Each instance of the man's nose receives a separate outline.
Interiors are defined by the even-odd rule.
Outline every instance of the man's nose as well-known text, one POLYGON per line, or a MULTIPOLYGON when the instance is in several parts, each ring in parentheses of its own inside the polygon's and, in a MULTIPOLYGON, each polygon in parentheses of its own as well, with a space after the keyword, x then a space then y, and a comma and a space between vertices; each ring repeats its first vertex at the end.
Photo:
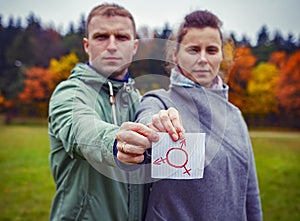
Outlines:
POLYGON ((115 36, 114 35, 110 35, 109 40, 107 47, 108 50, 115 50, 117 45, 115 36))

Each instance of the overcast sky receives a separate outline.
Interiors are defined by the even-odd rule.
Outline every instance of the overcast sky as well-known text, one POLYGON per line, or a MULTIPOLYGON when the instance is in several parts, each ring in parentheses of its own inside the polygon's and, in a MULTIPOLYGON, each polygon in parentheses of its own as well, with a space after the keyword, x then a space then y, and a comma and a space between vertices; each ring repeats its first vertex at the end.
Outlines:
POLYGON ((50 0, 46 1, 38 0, 0 0, 0 12, 4 24, 7 23, 9 16, 21 17, 25 26, 25 18, 32 12, 41 19, 43 25, 49 25, 52 23, 55 27, 65 31, 67 30, 71 21, 77 26, 82 14, 87 15, 90 10, 96 5, 103 2, 114 2, 123 6, 133 13, 138 27, 146 25, 152 28, 162 28, 167 21, 172 29, 178 26, 185 14, 197 9, 207 9, 217 15, 223 22, 223 30, 228 33, 234 32, 238 39, 243 35, 256 40, 257 33, 261 28, 263 24, 267 25, 269 31, 271 35, 279 29, 285 38, 289 32, 293 33, 295 38, 298 39, 300 35, 300 0, 199 0, 117 0, 113 1, 109 0, 105 1, 93 0, 72 0, 68 1, 58 0, 50 0))

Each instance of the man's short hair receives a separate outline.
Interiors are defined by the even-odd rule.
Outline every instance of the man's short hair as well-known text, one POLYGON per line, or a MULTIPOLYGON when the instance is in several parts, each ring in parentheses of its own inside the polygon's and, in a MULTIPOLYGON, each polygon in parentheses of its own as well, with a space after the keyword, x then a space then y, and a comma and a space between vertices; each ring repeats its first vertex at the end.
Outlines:
POLYGON ((132 15, 128 10, 121 6, 117 4, 111 3, 113 4, 105 3, 104 3, 93 8, 90 12, 87 18, 86 27, 86 35, 88 38, 88 26, 94 16, 108 16, 106 17, 117 16, 128 17, 132 22, 134 34, 135 39, 136 37, 136 27, 134 19, 132 15))

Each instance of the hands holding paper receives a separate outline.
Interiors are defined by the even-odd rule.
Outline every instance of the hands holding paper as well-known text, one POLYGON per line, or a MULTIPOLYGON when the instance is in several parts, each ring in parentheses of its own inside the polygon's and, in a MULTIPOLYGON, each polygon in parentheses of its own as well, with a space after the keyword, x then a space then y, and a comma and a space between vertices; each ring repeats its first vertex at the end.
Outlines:
POLYGON ((152 117, 152 122, 146 126, 142 124, 138 123, 130 122, 126 122, 122 124, 116 136, 117 141, 117 147, 118 151, 117 156, 118 160, 124 163, 138 163, 143 162, 144 158, 144 153, 146 149, 151 147, 151 143, 159 141, 159 135, 155 132, 166 132, 169 134, 173 141, 176 141, 184 138, 185 135, 181 120, 178 111, 172 107, 167 110, 162 110, 160 111, 152 117))

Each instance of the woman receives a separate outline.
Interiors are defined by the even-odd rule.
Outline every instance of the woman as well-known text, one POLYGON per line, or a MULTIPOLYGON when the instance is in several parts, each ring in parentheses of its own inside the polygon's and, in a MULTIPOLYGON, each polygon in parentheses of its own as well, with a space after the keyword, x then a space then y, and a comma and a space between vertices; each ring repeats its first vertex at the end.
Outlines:
POLYGON ((260 197, 253 152, 247 128, 240 111, 228 101, 228 86, 224 84, 218 74, 223 57, 222 47, 223 43, 221 29, 221 21, 213 14, 207 11, 195 11, 186 16, 178 31, 176 40, 177 44, 173 57, 175 66, 171 71, 169 91, 157 90, 145 94, 136 114, 137 122, 147 123, 151 122, 151 116, 159 110, 163 108, 175 107, 179 112, 186 132, 195 133, 206 133, 205 150, 205 162, 204 175, 202 179, 183 180, 163 179, 152 183, 151 192, 150 190, 145 220, 205 220, 209 221, 220 220, 225 221, 262 220, 262 215, 260 197))

